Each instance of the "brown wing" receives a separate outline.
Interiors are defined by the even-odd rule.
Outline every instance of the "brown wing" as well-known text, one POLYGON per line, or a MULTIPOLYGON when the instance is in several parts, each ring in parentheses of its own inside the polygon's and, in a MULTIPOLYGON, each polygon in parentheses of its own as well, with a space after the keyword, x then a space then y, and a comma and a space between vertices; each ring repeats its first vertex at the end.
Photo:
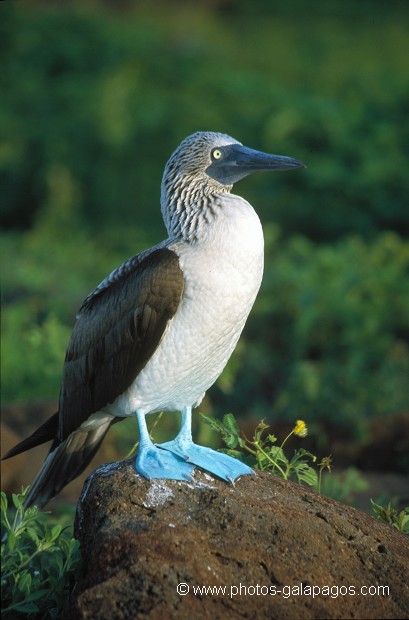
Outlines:
POLYGON ((62 441, 93 413, 98 411, 125 391, 144 367, 158 346, 169 320, 174 316, 182 297, 184 282, 177 254, 166 248, 160 248, 130 261, 111 275, 83 304, 66 353, 60 398, 58 440, 62 441))
POLYGON ((67 484, 83 471, 97 451, 110 427, 119 418, 105 419, 101 417, 100 423, 87 430, 81 428, 81 424, 93 413, 98 411, 127 389, 146 364, 159 344, 168 323, 177 310, 183 293, 184 282, 177 255, 169 249, 158 247, 129 260, 111 274, 85 301, 82 307, 67 350, 60 397, 60 410, 30 436, 12 449, 4 458, 8 458, 49 440, 53 440, 48 456, 35 478, 25 499, 25 506, 39 505, 43 506, 67 484))

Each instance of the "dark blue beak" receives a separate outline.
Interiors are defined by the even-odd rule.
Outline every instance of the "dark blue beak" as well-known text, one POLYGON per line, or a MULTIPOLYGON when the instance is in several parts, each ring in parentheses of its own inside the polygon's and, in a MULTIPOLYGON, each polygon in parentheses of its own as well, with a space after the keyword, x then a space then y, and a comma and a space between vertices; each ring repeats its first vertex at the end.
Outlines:
POLYGON ((222 184, 229 185, 233 184, 251 173, 275 170, 287 170, 305 167, 304 163, 296 159, 284 156, 267 154, 238 144, 225 145, 212 150, 212 162, 205 172, 211 177, 222 184))

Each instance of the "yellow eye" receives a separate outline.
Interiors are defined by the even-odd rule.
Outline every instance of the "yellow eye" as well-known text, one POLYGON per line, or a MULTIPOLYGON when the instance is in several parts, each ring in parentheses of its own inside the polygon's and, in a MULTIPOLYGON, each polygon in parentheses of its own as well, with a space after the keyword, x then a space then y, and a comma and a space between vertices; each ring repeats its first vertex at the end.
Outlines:
POLYGON ((213 159, 219 160, 222 156, 222 153, 220 149, 216 148, 212 151, 212 155, 213 159))

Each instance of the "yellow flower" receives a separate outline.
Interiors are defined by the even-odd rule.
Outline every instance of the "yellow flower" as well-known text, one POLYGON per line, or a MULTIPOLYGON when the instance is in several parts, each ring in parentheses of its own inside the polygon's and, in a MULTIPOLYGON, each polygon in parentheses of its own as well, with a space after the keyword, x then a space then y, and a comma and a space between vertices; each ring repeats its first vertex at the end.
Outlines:
POLYGON ((306 437, 308 433, 308 431, 306 423, 302 420, 296 420, 296 425, 293 431, 294 433, 295 434, 301 437, 306 437))

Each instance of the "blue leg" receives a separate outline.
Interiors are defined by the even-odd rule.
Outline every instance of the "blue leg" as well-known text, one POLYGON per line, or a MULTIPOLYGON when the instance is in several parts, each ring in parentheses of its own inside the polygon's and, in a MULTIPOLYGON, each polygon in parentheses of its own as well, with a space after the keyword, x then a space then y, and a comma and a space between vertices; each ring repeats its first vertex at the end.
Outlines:
POLYGON ((217 452, 211 449, 194 444, 192 440, 191 429, 191 407, 186 407, 182 412, 182 416, 181 429, 177 437, 172 441, 163 444, 159 444, 158 447, 182 458, 187 462, 196 465, 209 472, 227 481, 231 482, 240 476, 246 474, 252 474, 253 470, 239 460, 222 453, 217 452))
POLYGON ((150 479, 155 478, 181 480, 192 480, 192 473, 195 466, 191 464, 171 453, 163 451, 154 445, 150 438, 146 424, 145 415, 137 410, 136 415, 139 433, 139 448, 135 466, 137 472, 146 478, 150 479))

